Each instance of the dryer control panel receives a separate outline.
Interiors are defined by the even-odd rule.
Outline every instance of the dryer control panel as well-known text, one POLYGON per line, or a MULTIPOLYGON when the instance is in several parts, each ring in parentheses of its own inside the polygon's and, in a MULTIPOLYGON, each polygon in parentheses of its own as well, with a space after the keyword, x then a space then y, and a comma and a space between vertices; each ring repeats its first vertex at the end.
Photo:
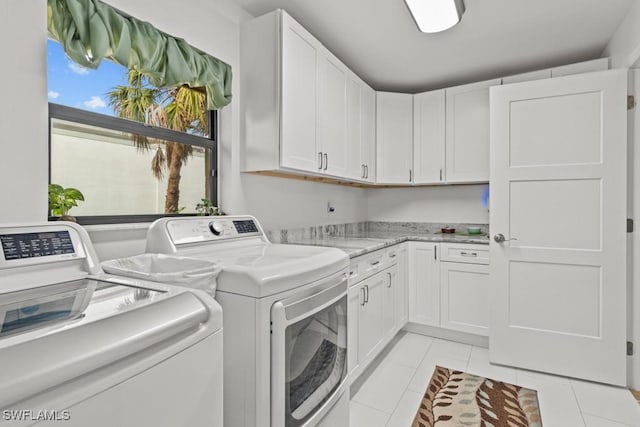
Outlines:
POLYGON ((262 237, 263 233, 259 225, 255 219, 251 217, 210 217, 206 218, 179 218, 163 219, 166 223, 166 229, 171 241, 174 245, 178 245, 202 242, 210 242, 249 237, 262 237))

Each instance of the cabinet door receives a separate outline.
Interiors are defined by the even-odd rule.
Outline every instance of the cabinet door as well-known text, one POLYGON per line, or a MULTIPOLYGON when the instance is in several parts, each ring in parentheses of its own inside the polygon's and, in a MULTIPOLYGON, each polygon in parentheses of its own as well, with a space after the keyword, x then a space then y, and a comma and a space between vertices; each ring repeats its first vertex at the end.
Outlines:
POLYGON ((397 278, 398 275, 397 264, 392 267, 387 269, 383 273, 385 276, 385 282, 383 306, 383 337, 387 338, 392 336, 396 324, 395 317, 395 293, 398 286, 397 278))
POLYGON ((489 314, 489 266, 483 265, 446 262, 441 262, 441 270, 441 327, 471 333, 488 336, 489 314))
POLYGON ((376 118, 377 122, 377 159, 376 166, 378 183, 402 183, 407 184, 412 182, 413 169, 413 149, 413 96, 409 94, 378 92, 376 96, 377 104, 376 118))
POLYGON ((439 244, 424 242, 409 242, 409 321, 425 325, 440 326, 440 293, 438 256, 439 244))
POLYGON ((364 287, 364 305, 359 305, 358 338, 358 356, 359 364, 366 363, 372 355, 376 352, 378 344, 381 343, 383 334, 383 301, 384 297, 386 280, 384 274, 377 274, 361 282, 360 287, 364 287))
POLYGON ((346 176, 355 179, 364 179, 365 175, 364 163, 361 158, 361 146, 363 142, 362 107, 362 83, 358 77, 350 73, 347 84, 347 135, 346 144, 347 166, 346 176))
POLYGON ((487 182, 489 178, 489 127, 490 123, 489 108, 489 87, 501 84, 501 79, 482 82, 446 89, 446 181, 451 183, 460 182, 487 182))
POLYGON ((407 323, 408 317, 408 253, 407 244, 401 244, 396 251, 396 255, 398 260, 397 269, 397 277, 393 286, 394 288, 394 305, 395 329, 400 330, 407 323))
POLYGON ((364 85, 361 91, 362 125, 361 136, 361 161, 364 167, 364 180, 368 182, 375 182, 376 178, 376 164, 375 160, 376 146, 376 92, 368 86, 364 85))
POLYGON ((317 73, 318 45, 308 32, 287 15, 283 13, 282 24, 282 60, 281 139, 280 162, 282 167, 314 172, 319 172, 318 151, 316 145, 317 73))
POLYGON ((318 97, 320 101, 318 115, 318 134, 320 151, 324 153, 324 164, 322 170, 329 174, 344 177, 347 173, 347 151, 346 147, 347 131, 347 70, 344 65, 326 51, 324 55, 320 55, 318 97))
POLYGON ((415 183, 439 183, 444 181, 445 155, 445 90, 438 90, 414 95, 414 155, 413 159, 415 183))
POLYGON ((357 285, 351 287, 348 292, 348 334, 347 338, 348 360, 348 372, 351 373, 358 367, 358 345, 359 313, 360 307, 364 302, 364 291, 362 287, 357 285))

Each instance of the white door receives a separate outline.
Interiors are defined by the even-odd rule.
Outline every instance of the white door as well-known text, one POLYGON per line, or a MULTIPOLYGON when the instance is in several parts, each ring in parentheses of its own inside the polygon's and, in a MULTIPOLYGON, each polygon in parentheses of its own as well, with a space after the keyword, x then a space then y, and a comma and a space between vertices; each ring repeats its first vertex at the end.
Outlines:
POLYGON ((414 183, 439 183, 444 181, 445 153, 445 90, 438 90, 414 95, 414 155, 413 159, 414 169, 414 183))
POLYGON ((440 326, 440 295, 438 252, 438 244, 423 242, 409 242, 409 320, 416 323, 433 326, 440 326))
POLYGON ((347 68, 328 53, 320 57, 318 96, 320 103, 318 113, 318 137, 320 150, 324 153, 324 160, 323 171, 332 175, 347 176, 347 151, 346 147, 347 131, 347 68))
POLYGON ((491 196, 490 217, 492 233, 504 235, 506 241, 499 243, 491 239, 492 312, 490 327, 490 354, 492 362, 618 385, 626 384, 626 140, 626 117, 627 71, 614 70, 491 88, 491 196))
POLYGON ((413 166, 413 96, 409 94, 382 92, 377 92, 377 109, 376 113, 377 125, 376 135, 377 139, 377 159, 376 166, 378 183, 399 183, 408 184, 412 182, 413 166))
POLYGON ((287 15, 283 13, 282 58, 282 76, 281 163, 282 167, 314 172, 318 172, 320 164, 316 147, 317 74, 317 46, 312 36, 296 22, 287 15))
POLYGON ((376 176, 376 166, 375 162, 376 144, 376 92, 369 87, 363 84, 361 91, 362 123, 361 140, 361 157, 364 168, 364 179, 369 182, 375 182, 376 176))
POLYGON ((446 181, 451 183, 458 182, 486 182, 489 178, 489 87, 501 84, 501 80, 497 79, 460 86, 446 89, 446 181))

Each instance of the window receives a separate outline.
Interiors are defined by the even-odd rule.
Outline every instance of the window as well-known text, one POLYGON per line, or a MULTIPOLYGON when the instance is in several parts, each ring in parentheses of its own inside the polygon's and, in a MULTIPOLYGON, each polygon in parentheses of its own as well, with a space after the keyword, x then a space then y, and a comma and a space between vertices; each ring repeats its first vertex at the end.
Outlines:
POLYGON ((70 211, 82 224, 114 222, 148 221, 167 214, 196 214, 196 205, 206 199, 217 206, 217 183, 213 171, 217 162, 216 141, 216 112, 207 111, 204 93, 186 88, 156 89, 141 75, 109 61, 103 61, 97 70, 84 69, 66 58, 60 45, 53 41, 48 41, 48 63, 50 134, 50 183, 79 189, 86 199, 70 211))

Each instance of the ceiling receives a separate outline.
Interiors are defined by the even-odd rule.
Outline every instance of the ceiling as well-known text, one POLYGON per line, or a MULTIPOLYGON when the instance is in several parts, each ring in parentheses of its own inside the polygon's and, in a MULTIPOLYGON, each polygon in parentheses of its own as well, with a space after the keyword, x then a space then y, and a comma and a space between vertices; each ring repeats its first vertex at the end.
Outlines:
POLYGON ((634 0, 465 0, 466 11, 460 24, 442 33, 426 34, 419 32, 403 0, 234 0, 251 15, 258 16, 278 8, 286 10, 352 70, 377 90, 408 92, 416 92, 513 74, 600 57, 606 45, 634 0))

